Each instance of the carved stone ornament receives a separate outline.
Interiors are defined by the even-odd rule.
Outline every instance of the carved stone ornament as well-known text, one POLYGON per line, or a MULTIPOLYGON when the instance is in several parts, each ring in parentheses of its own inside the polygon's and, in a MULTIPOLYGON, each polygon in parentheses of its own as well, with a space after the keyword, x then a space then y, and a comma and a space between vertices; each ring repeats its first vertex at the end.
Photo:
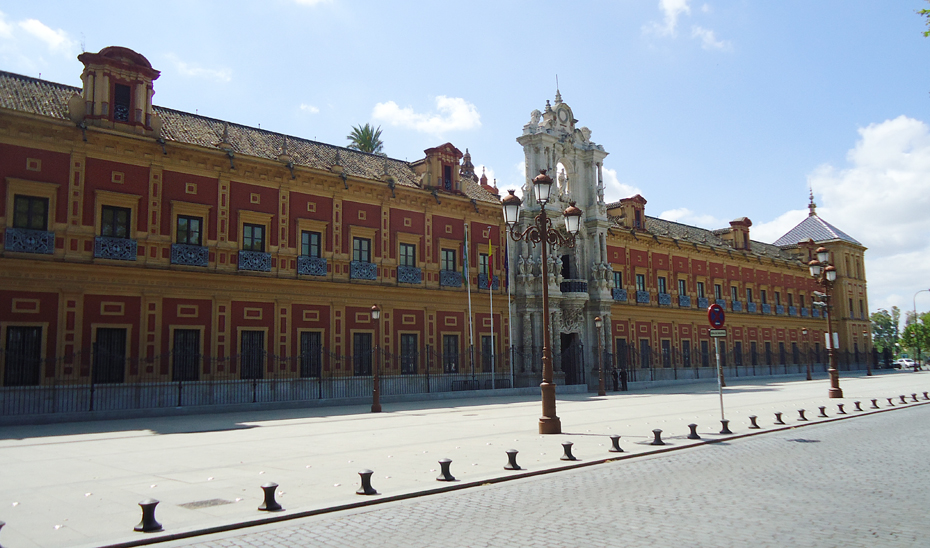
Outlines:
POLYGON ((563 310, 562 312, 561 333, 576 333, 581 331, 581 327, 583 320, 583 312, 581 308, 572 307, 563 310))

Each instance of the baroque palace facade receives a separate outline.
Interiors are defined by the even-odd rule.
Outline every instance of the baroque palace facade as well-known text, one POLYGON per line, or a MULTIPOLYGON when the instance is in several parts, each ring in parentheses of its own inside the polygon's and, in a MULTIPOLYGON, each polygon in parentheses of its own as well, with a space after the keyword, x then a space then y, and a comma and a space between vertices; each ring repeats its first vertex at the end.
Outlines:
MULTIPOLYGON (((559 97, 542 112, 534 111, 518 140, 526 153, 526 197, 537 170, 558 168, 559 198, 548 206, 556 220, 571 199, 585 212, 574 249, 555 250, 549 281, 539 279, 539 248, 507 241, 497 189, 475 175, 470 156, 448 143, 425 151, 423 160, 405 162, 152 105, 157 72, 142 55, 120 47, 79 56, 84 66, 81 89, 0 71, 0 346, 0 379, 5 387, 128 386, 142 382, 167 383, 187 383, 212 383, 209 393, 185 392, 187 404, 247 401, 249 396, 218 396, 217 382, 252 381, 252 402, 257 380, 311 380, 313 397, 365 395, 374 367, 386 378, 385 393, 538 385, 542 283, 548 283, 557 380, 574 384, 595 383, 598 338, 614 367, 649 372, 650 378, 687 378, 710 366, 705 311, 709 302, 723 302, 729 314, 727 343, 734 375, 765 365, 799 366, 798 349, 819 351, 827 324, 811 303, 815 286, 804 265, 815 247, 828 245, 839 271, 834 312, 841 349, 866 350, 867 306, 862 245, 819 218, 811 203, 811 216, 773 246, 749 240, 749 219, 736 219, 728 229, 711 231, 647 217, 641 195, 606 204, 601 169, 607 154, 559 97), (594 329, 594 316, 606 318, 603 332, 594 329), (372 320, 372 305, 382 309, 380 321, 372 320)), ((525 220, 539 211, 526 202, 525 220)))

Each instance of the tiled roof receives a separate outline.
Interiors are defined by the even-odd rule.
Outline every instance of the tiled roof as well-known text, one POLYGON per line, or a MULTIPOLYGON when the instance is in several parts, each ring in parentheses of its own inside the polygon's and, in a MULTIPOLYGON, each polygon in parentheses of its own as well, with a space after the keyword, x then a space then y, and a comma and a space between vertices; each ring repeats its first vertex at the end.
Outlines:
MULTIPOLYGON (((242 155, 274 160, 281 154, 286 140, 288 154, 298 166, 329 170, 336 162, 337 152, 345 175, 372 180, 386 180, 385 172, 399 185, 419 188, 418 179, 412 167, 412 163, 291 136, 162 107, 154 106, 154 110, 162 120, 162 136, 166 141, 183 143, 213 149, 222 141, 225 133, 234 153, 242 155)), ((68 101, 72 95, 81 93, 81 89, 12 73, 0 71, 0 108, 64 120, 68 120, 68 101)), ((463 190, 467 196, 479 201, 497 203, 498 199, 477 185, 463 184, 463 190)))
POLYGON ((853 238, 822 219, 814 212, 784 235, 774 242, 774 246, 785 247, 791 247, 796 246, 799 242, 812 239, 816 242, 831 240, 840 240, 852 243, 861 246, 862 244, 853 238))

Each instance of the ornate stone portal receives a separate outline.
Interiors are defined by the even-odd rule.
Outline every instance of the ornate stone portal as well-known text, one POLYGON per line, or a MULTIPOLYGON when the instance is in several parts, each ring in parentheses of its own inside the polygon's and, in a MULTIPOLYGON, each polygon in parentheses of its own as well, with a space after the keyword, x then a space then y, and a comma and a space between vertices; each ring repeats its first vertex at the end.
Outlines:
POLYGON ((597 343, 594 318, 600 315, 604 320, 604 331, 609 330, 612 282, 606 247, 607 219, 602 168, 607 153, 602 146, 591 141, 591 130, 578 126, 572 110, 557 90, 554 105, 547 101, 544 111, 534 110, 517 141, 523 146, 525 162, 524 204, 516 230, 525 230, 541 209, 533 197, 532 179, 543 169, 558 183, 546 210, 555 227, 564 227, 562 212, 572 200, 583 212, 582 223, 573 248, 551 248, 548 280, 541 280, 541 249, 526 242, 511 242, 509 261, 514 266, 515 332, 522 333, 522 347, 518 348, 515 367, 518 386, 536 386, 541 381, 542 319, 542 283, 548 283, 550 322, 553 364, 556 384, 566 383, 596 385, 597 343))

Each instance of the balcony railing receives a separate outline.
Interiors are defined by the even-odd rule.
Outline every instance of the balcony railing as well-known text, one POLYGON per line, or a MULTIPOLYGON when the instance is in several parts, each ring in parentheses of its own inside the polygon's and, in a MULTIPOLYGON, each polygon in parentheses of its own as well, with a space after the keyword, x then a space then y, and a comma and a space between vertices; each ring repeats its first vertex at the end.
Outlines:
POLYGON ((450 270, 440 270, 440 286, 447 287, 462 287, 462 276, 461 272, 450 270))
POLYGON ((271 268, 271 254, 266 252, 247 251, 241 250, 238 254, 238 269, 245 271, 270 272, 271 268))
POLYGON ((797 308, 793 306, 789 306, 788 309, 788 315, 791 316, 796 316, 797 314, 797 308))
POLYGON ((709 299, 705 297, 699 297, 698 300, 698 307, 702 309, 705 309, 709 307, 709 299))
POLYGON ((639 304, 650 304, 650 293, 647 291, 636 291, 636 302, 639 304))
POLYGON ((205 267, 208 266, 209 255, 209 251, 207 247, 187 244, 172 244, 170 259, 171 264, 187 266, 205 267))
POLYGON ((808 317, 810 313, 809 309, 805 307, 802 307, 800 310, 800 316, 803 317, 808 317))
POLYGON ((588 289, 587 281, 581 280, 566 280, 560 283, 560 291, 563 293, 587 293, 588 289))
POLYGON ((305 255, 298 256, 297 265, 297 271, 299 275, 318 276, 326 276, 327 272, 327 259, 320 257, 313 257, 305 255))
MULTIPOLYGON (((488 289, 488 274, 478 274, 478 285, 479 289, 488 289)), ((499 290, 499 277, 495 275, 491 280, 491 290, 499 290)))
POLYGON ((784 315, 785 312, 784 305, 776 305, 776 314, 779 315, 784 315))
POLYGON ((7 251, 42 254, 52 254, 54 250, 55 238, 55 232, 14 228, 5 228, 4 249, 7 251))
POLYGON ((757 307, 756 303, 752 302, 748 303, 747 304, 747 312, 752 313, 756 313, 757 311, 757 307))
POLYGON ((133 239, 99 236, 95 238, 94 257, 99 258, 115 260, 135 261, 137 254, 137 242, 133 239))
POLYGON ((725 310, 726 306, 726 302, 725 299, 716 299, 714 303, 724 308, 725 310))
POLYGON ((613 300, 620 302, 627 302, 627 293, 626 289, 620 288, 612 288, 612 296, 613 300))
POLYGON ((419 267, 405 266, 398 266, 397 277, 398 283, 419 284, 422 282, 422 271, 419 267))
POLYGON ((817 318, 823 317, 821 312, 818 308, 815 308, 811 310, 811 316, 817 318))
POLYGON ((377 280, 377 266, 375 263, 356 261, 350 261, 350 279, 371 280, 377 280))
POLYGON ((658 293, 658 303, 659 305, 663 305, 670 306, 671 304, 671 295, 667 293, 658 293))
POLYGON ((690 296, 686 295, 678 295, 678 306, 681 308, 691 308, 691 300, 690 296))
POLYGON ((763 303, 765 304, 762 304, 762 313, 765 314, 771 314, 771 305, 767 303, 763 303))
POLYGON ((742 302, 740 301, 733 301, 732 304, 732 310, 735 312, 741 312, 743 307, 742 306, 742 302))

